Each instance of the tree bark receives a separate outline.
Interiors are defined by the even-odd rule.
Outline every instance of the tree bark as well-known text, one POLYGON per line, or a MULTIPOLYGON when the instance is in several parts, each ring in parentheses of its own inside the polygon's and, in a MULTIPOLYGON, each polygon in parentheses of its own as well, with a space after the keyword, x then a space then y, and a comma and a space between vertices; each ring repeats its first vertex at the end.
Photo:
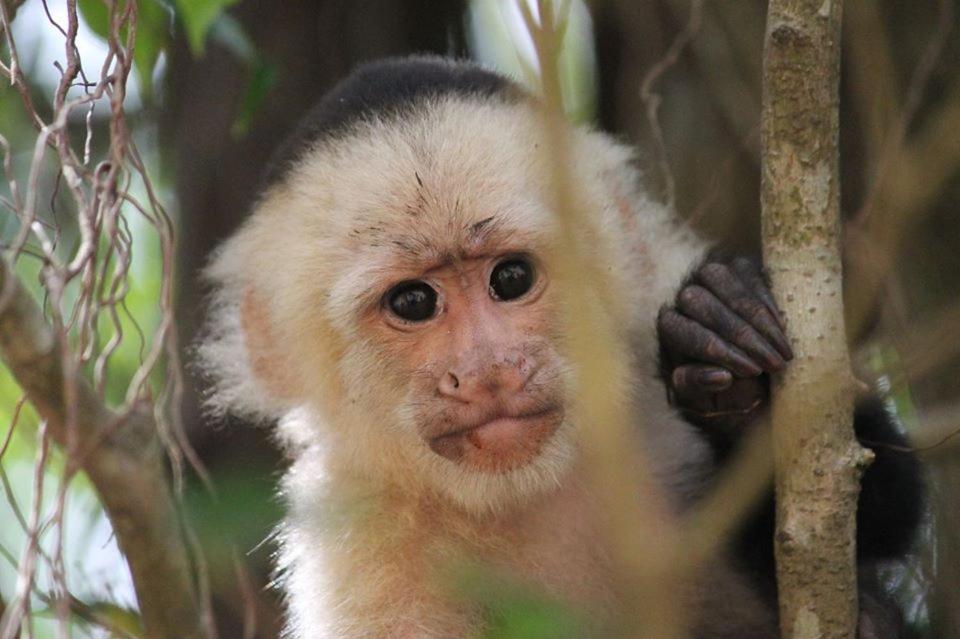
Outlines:
POLYGON ((179 524, 179 515, 165 475, 155 424, 149 414, 142 412, 119 415, 107 408, 87 384, 78 379, 74 409, 65 397, 65 378, 56 337, 39 307, 15 276, 6 261, 0 259, 0 358, 8 367, 41 417, 47 421, 50 434, 59 445, 75 444, 74 450, 68 451, 70 459, 77 461, 90 478, 110 519, 120 548, 130 567, 145 629, 145 636, 150 639, 189 638, 202 636, 198 600, 186 548, 179 524), (68 431, 68 415, 73 410, 76 438, 68 431))
POLYGON ((785 373, 773 379, 772 420, 776 478, 777 522, 775 538, 781 634, 794 639, 855 637, 858 614, 855 539, 855 519, 860 475, 871 456, 855 440, 852 426, 854 383, 845 336, 839 232, 838 123, 841 0, 770 0, 765 45, 762 120, 762 229, 764 258, 779 305, 784 312, 797 358, 785 373))

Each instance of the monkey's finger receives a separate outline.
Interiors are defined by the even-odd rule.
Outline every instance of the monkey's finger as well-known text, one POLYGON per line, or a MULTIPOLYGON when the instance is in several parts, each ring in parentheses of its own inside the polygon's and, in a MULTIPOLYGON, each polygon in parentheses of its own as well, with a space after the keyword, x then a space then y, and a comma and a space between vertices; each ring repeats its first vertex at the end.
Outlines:
POLYGON ((714 393, 722 391, 730 387, 734 380, 732 373, 724 368, 710 365, 696 364, 687 364, 676 367, 671 374, 671 381, 674 391, 680 396, 686 396, 696 393, 714 393))
POLYGON ((729 389, 717 394, 715 402, 718 412, 737 413, 745 415, 764 404, 768 396, 768 377, 763 376, 753 378, 735 380, 729 389))
POLYGON ((767 307, 778 323, 782 330, 786 331, 786 325, 781 311, 775 301, 769 286, 758 265, 747 257, 737 257, 732 263, 732 267, 740 278, 745 281, 754 293, 767 307))
POLYGON ((758 410, 763 406, 768 396, 766 375, 752 378, 738 378, 724 391, 709 393, 688 388, 682 389, 673 389, 674 404, 681 410, 695 423, 709 428, 715 433, 736 437, 739 430, 749 424, 758 410))
POLYGON ((684 315, 701 323, 749 355, 768 372, 776 372, 782 370, 786 365, 785 361, 773 346, 759 332, 706 289, 696 284, 683 288, 677 298, 677 307, 684 315))
POLYGON ((792 359, 793 354, 788 341, 778 322, 764 303, 759 300, 733 270, 725 265, 710 262, 697 271, 695 279, 701 283, 718 298, 769 340, 773 344, 784 359, 792 359))
POLYGON ((697 322, 685 317, 672 308, 664 307, 660 312, 658 319, 658 327, 662 342, 668 348, 689 360, 711 363, 728 369, 735 375, 742 377, 751 377, 761 374, 762 368, 736 347, 728 343, 719 336, 697 322))

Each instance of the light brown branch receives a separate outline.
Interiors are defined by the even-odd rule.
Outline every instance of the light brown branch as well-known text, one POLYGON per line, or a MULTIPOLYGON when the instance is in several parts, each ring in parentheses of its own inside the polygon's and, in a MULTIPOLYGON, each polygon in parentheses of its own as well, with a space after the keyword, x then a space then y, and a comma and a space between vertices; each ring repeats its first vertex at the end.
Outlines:
POLYGON ((839 0, 770 0, 765 45, 762 120, 762 226, 764 258, 778 302, 785 313, 796 359, 784 373, 773 378, 772 410, 777 509, 775 544, 782 637, 794 639, 847 639, 856 635, 857 609, 855 519, 860 473, 870 458, 855 440, 852 423, 855 387, 845 340, 839 232, 838 119, 841 4, 839 0))
POLYGON ((67 442, 68 411, 76 431, 76 446, 67 451, 71 462, 79 465, 89 476, 111 521, 120 548, 128 561, 140 605, 147 637, 160 639, 199 637, 199 615, 193 577, 178 521, 177 509, 166 478, 152 418, 138 409, 120 415, 108 409, 84 381, 75 384, 75 412, 69 411, 64 393, 65 381, 56 337, 37 304, 21 285, 5 261, 0 262, 0 356, 48 426, 52 438, 62 446, 67 442))
POLYGON ((24 4, 25 0, 0 0, 4 4, 6 12, 8 17, 11 22, 16 16, 18 9, 24 4))

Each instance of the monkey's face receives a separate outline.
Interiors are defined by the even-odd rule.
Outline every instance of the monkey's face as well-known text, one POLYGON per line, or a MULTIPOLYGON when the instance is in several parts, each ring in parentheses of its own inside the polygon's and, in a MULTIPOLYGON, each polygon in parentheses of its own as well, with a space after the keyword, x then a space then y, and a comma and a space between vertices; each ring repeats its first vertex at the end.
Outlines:
MULTIPOLYGON (((323 142, 302 156, 284 180, 265 195, 249 225, 230 242, 216 266, 221 280, 235 280, 242 302, 240 328, 255 383, 230 389, 236 397, 252 386, 280 408, 308 406, 318 411, 315 423, 297 429, 296 440, 335 435, 327 447, 340 463, 367 477, 383 476, 418 487, 426 484, 469 507, 491 508, 549 489, 570 466, 576 450, 576 433, 568 418, 574 383, 566 360, 559 297, 548 267, 560 228, 548 186, 551 164, 542 149, 538 111, 533 108, 447 99, 409 115, 403 122, 373 120, 347 138, 323 142)), ((618 210, 609 189, 599 188, 613 161, 582 169, 584 201, 597 225, 616 227, 618 210)), ((593 247, 615 271, 626 271, 626 251, 593 247)), ((594 140, 580 131, 580 144, 594 140)))
POLYGON ((548 274, 533 254, 496 252, 462 258, 392 283, 367 325, 381 344, 392 344, 393 357, 409 372, 408 413, 424 445, 435 454, 466 469, 487 473, 502 473, 522 467, 537 458, 562 421, 564 412, 559 359, 550 341, 553 309, 548 296, 548 274))

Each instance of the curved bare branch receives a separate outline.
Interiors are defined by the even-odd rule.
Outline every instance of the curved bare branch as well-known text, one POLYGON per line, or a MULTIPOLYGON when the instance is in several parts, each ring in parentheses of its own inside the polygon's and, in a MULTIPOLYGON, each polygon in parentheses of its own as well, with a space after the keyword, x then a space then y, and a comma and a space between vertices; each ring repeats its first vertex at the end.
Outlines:
POLYGON ((97 490, 114 529, 120 549, 128 560, 148 637, 201 637, 196 589, 174 499, 163 467, 162 448, 156 437, 156 428, 150 412, 134 408, 126 413, 118 413, 105 406, 88 384, 83 381, 74 384, 75 408, 68 415, 62 357, 55 334, 39 307, 12 272, 6 261, 0 261, 0 356, 48 426, 52 439, 62 446, 67 446, 70 429, 70 459, 87 473, 97 490))

